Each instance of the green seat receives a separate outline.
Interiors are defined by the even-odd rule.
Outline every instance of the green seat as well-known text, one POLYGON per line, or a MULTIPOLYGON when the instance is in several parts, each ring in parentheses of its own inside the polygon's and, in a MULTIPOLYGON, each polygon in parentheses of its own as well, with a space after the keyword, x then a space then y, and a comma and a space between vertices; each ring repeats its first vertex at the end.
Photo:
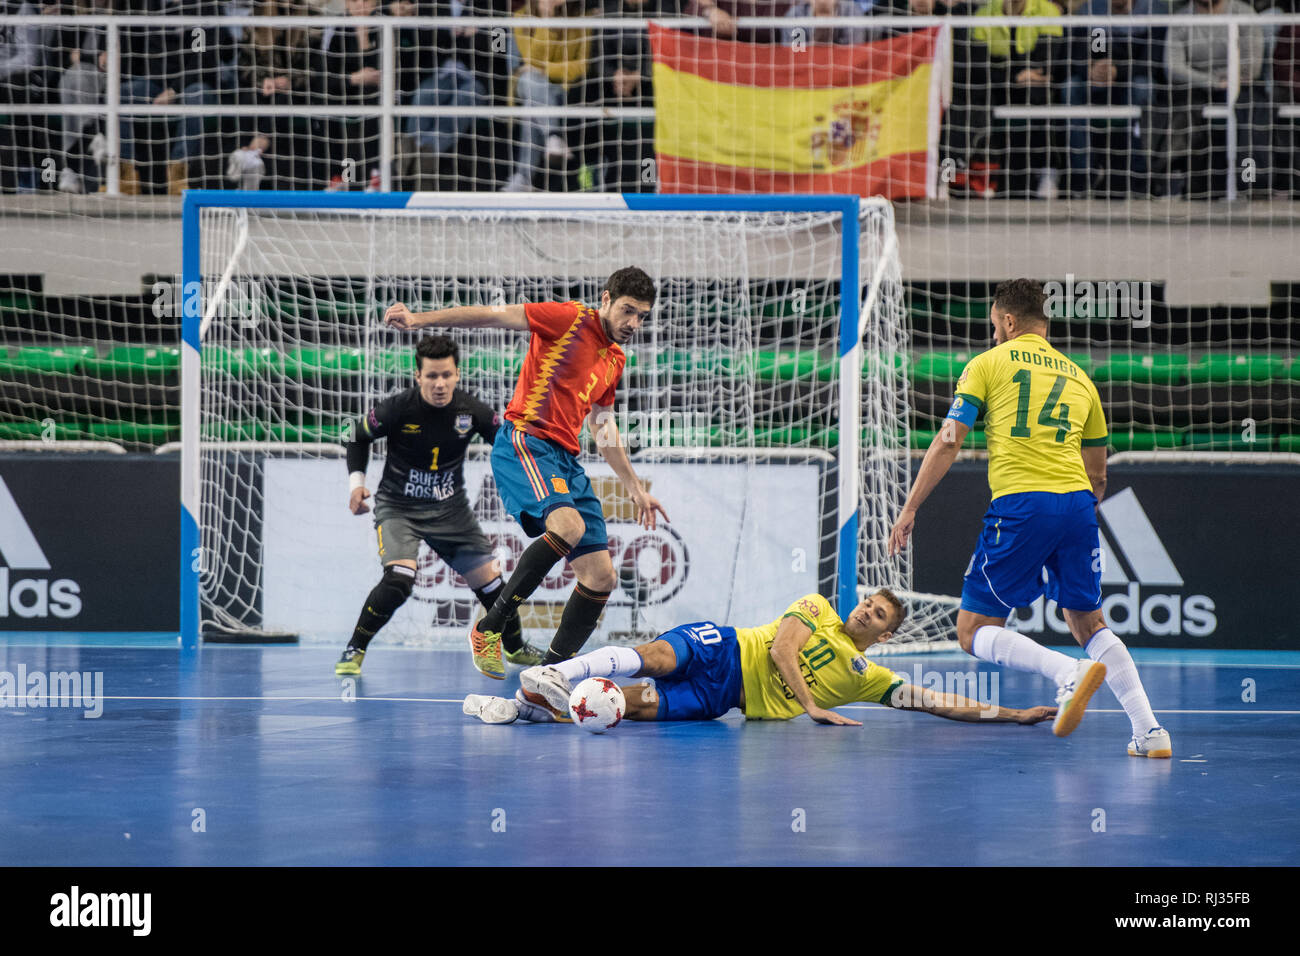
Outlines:
POLYGON ((992 300, 978 299, 967 300, 953 297, 947 297, 941 300, 944 304, 943 311, 953 318, 966 319, 989 320, 992 300))
POLYGON ((809 447, 826 448, 833 447, 838 441, 838 433, 837 429, 813 428, 802 426, 782 426, 777 428, 760 427, 755 430, 755 443, 761 447, 809 447))
POLYGON ((284 371, 287 377, 297 379, 305 376, 338 377, 356 373, 361 370, 363 354, 360 349, 314 348, 297 348, 290 351, 283 359, 284 371))
POLYGON ((806 381, 814 379, 825 382, 833 379, 837 373, 838 364, 836 360, 825 358, 813 350, 795 352, 758 350, 753 355, 756 378, 761 381, 806 381))
POLYGON ((52 431, 43 419, 42 421, 0 421, 0 440, 21 441, 52 441, 84 440, 90 437, 85 423, 73 421, 54 422, 52 431))
POLYGON ((344 422, 308 422, 274 424, 265 430, 267 440, 276 442, 295 443, 321 443, 338 444, 343 442, 345 432, 351 435, 351 426, 344 422))
POLYGON ((460 363, 462 374, 467 376, 481 375, 512 378, 517 376, 524 357, 516 350, 478 349, 464 356, 460 363))
POLYGON ((967 364, 976 353, 972 351, 935 351, 916 355, 911 363, 913 381, 918 382, 938 383, 947 386, 954 384, 967 364))
POLYGON ((1112 353, 1098 362, 1094 377, 1094 382, 1145 385, 1176 385, 1186 383, 1189 374, 1190 360, 1186 355, 1166 353, 1112 353))
POLYGON ((1283 357, 1265 354, 1245 353, 1225 354, 1219 353, 1204 356, 1190 368, 1189 377, 1192 383, 1222 384, 1227 383, 1266 383, 1285 378, 1287 360, 1283 357))
POLYGON ((133 378, 161 378, 179 373, 181 364, 181 352, 179 348, 158 348, 121 346, 112 348, 103 358, 89 359, 84 363, 87 371, 100 377, 133 378))
MULTIPOLYGON (((936 429, 913 429, 910 433, 910 444, 913 449, 928 449, 940 431, 936 429)), ((987 447, 986 436, 984 430, 973 430, 968 432, 962 444, 963 448, 983 449, 987 447)))
POLYGON ((200 439, 205 442, 225 442, 262 441, 266 440, 268 429, 264 422, 253 420, 238 420, 240 421, 215 422, 204 425, 200 439))
POLYGON ((8 376, 43 374, 74 374, 82 370, 86 363, 95 359, 97 353, 93 347, 19 347, 0 360, 0 374, 8 376))
POLYGON ((1300 434, 1287 434, 1278 436, 1277 441, 1279 451, 1295 453, 1300 453, 1300 434))
POLYGON ((707 378, 718 377, 733 377, 745 369, 744 358, 728 351, 709 349, 666 349, 655 354, 655 367, 678 377, 702 376, 707 378))
POLYGON ((1183 437, 1178 430, 1168 427, 1151 427, 1123 429, 1112 432, 1108 440, 1108 445, 1118 452, 1129 451, 1147 451, 1163 448, 1174 448, 1182 445, 1183 437))
POLYGON ((132 422, 96 422, 87 426, 90 435, 93 439, 124 443, 159 445, 169 441, 180 440, 180 426, 161 424, 148 424, 132 422))
POLYGON ((1080 368, 1083 373, 1091 377, 1093 374, 1096 364, 1091 355, 1086 353, 1065 353, 1067 358, 1080 368))
MULTIPOLYGON (((876 377, 885 370, 885 363, 882 357, 873 353, 866 355, 863 365, 863 375, 864 379, 876 377)), ((895 352, 893 359, 893 369, 896 374, 904 374, 908 373, 910 365, 909 357, 905 354, 895 352)))
POLYGON ((383 375, 405 377, 414 375, 415 365, 415 358, 414 349, 408 348, 397 351, 385 351, 374 354, 371 358, 371 369, 383 375))
POLYGON ((1268 452, 1272 450, 1272 437, 1268 432, 1261 430, 1255 433, 1253 442, 1245 439, 1241 430, 1226 432, 1188 432, 1184 437, 1184 449, 1190 451, 1268 452))

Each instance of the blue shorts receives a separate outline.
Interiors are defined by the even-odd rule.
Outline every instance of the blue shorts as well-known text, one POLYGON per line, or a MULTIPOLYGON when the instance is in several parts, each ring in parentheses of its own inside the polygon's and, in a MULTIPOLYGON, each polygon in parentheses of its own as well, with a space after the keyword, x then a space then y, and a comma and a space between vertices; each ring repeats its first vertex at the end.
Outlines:
POLYGON ((739 706, 743 685, 739 646, 734 628, 720 626, 710 622, 700 622, 680 626, 660 635, 657 640, 665 641, 673 647, 678 664, 671 674, 654 679, 659 699, 657 719, 661 721, 714 719, 739 706))
POLYGON ((576 456, 552 442, 528 435, 507 420, 498 430, 491 454, 493 476, 505 507, 531 538, 544 534, 546 516, 558 507, 573 507, 579 512, 585 524, 584 536, 566 557, 570 560, 584 554, 608 549, 608 539, 601 504, 593 492, 587 476, 576 456))
POLYGON ((964 579, 961 608, 982 615, 1003 618, 1014 608, 1027 606, 1044 594, 1061 608, 1076 611, 1090 611, 1100 608, 1102 562, 1094 496, 1089 490, 1066 493, 1030 492, 1005 495, 993 500, 984 520, 984 527, 964 579), (1047 574, 1046 587, 1043 581, 1044 568, 1047 574))

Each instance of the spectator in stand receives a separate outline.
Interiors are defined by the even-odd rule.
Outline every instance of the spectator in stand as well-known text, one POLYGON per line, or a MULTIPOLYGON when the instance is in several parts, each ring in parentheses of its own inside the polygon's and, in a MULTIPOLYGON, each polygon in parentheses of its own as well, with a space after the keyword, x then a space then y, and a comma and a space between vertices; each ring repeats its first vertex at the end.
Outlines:
MULTIPOLYGON (((1047 106, 1053 101, 1052 89, 1060 84, 1064 73, 1061 47, 1064 31, 1060 25, 1027 26, 979 26, 972 30, 967 94, 987 111, 993 132, 991 148, 1002 155, 1008 195, 1013 198, 1050 198, 1055 195, 1063 143, 1062 130, 1050 120, 999 119, 992 115, 999 106, 1047 106), (1035 168, 1041 175, 1036 190, 1033 186, 1032 175, 1035 168)), ((980 7, 975 16, 1061 17, 1060 8, 1049 0, 992 0, 980 7)))
MULTIPOLYGON (((378 110, 381 92, 381 32, 379 27, 358 24, 326 30, 312 70, 312 82, 319 101, 329 105, 366 106, 375 109, 375 115, 331 118, 323 123, 328 142, 330 161, 328 182, 323 184, 328 192, 343 190, 358 182, 364 183, 366 191, 378 191, 380 187, 378 110)), ((379 0, 347 0, 347 17, 363 18, 377 16, 379 11, 379 0)))
MULTIPOLYGON (((402 30, 402 78, 400 84, 403 101, 416 106, 469 107, 481 109, 489 103, 488 90, 473 68, 476 28, 454 27, 435 30, 402 30)), ((437 180, 431 185, 453 185, 458 156, 458 146, 477 121, 473 115, 433 117, 408 117, 404 122, 404 131, 418 152, 429 157, 436 169, 437 180)), ((490 15, 490 11, 475 12, 459 0, 437 0, 419 5, 401 4, 422 15, 455 18, 471 15, 490 15)), ((428 188, 430 184, 420 180, 418 188, 428 188)))
MULTIPOLYGON (((47 101, 58 64, 49 54, 57 33, 54 25, 18 26, 0 21, 0 113, 4 104, 39 104, 47 101)), ((34 115, 15 115, 5 118, 0 130, 0 182, 5 190, 34 192, 40 185, 39 168, 44 154, 48 153, 47 121, 45 117, 34 115)), ((33 16, 57 12, 57 5, 39 6, 30 0, 5 0, 0 10, 3 14, 33 16)))
POLYGON ((767 28, 753 29, 740 29, 735 22, 738 17, 784 17, 792 0, 689 0, 685 12, 689 16, 706 18, 710 21, 713 35, 719 39, 759 43, 777 43, 781 37, 779 31, 767 28))
MULTIPOLYGON (((594 49, 592 31, 585 28, 520 27, 513 27, 509 53, 515 79, 514 98, 521 107, 558 107, 574 103, 581 104, 590 98, 591 57, 594 49)), ((502 191, 531 191, 534 179, 544 160, 549 166, 566 166, 573 157, 562 115, 527 117, 520 119, 515 169, 502 191)), ((552 17, 577 18, 586 15, 585 0, 529 0, 516 12, 515 17, 552 17)))
MULTIPOLYGON (((601 39, 601 66, 604 74, 603 103, 616 108, 650 109, 654 106, 652 79, 653 58, 647 29, 640 26, 605 30, 601 39)), ((653 119, 615 118, 604 123, 601 163, 604 190, 614 192, 655 192, 656 186, 653 163, 653 119)), ((680 0, 607 0, 601 16, 649 19, 670 18, 680 16, 680 0)))
MULTIPOLYGON (((1227 175, 1237 176, 1240 191, 1268 193, 1271 169, 1271 107, 1265 67, 1266 38, 1263 28, 1244 26, 1239 30, 1240 88, 1235 108, 1237 121, 1237 169, 1229 171, 1215 124, 1223 122, 1203 117, 1206 106, 1226 104, 1229 84, 1228 65, 1229 45, 1226 25, 1208 22, 1205 26, 1170 26, 1165 45, 1165 70, 1168 81, 1167 142, 1159 163, 1167 194, 1203 198, 1225 194, 1227 175), (1188 175, 1184 191, 1175 168, 1184 164, 1188 175), (1248 161, 1249 176, 1244 176, 1241 164, 1248 161)), ((1195 0, 1176 11, 1181 14, 1233 14, 1247 17, 1256 15, 1252 6, 1239 0, 1195 0)))
MULTIPOLYGON (((227 180, 244 184, 248 175, 268 163, 272 189, 310 188, 321 181, 326 168, 322 147, 312 138, 309 118, 292 116, 296 106, 310 103, 312 47, 320 42, 320 36, 304 27, 283 27, 260 24, 245 30, 238 52, 239 100, 243 104, 284 107, 284 115, 257 117, 241 124, 241 138, 245 144, 227 159, 227 180), (259 136, 266 140, 265 152, 257 150, 259 136)), ((303 0, 259 0, 254 12, 258 16, 311 16, 315 10, 303 0)))
MULTIPOLYGON (((877 34, 865 26, 829 27, 818 28, 794 27, 783 30, 783 42, 787 45, 800 41, 809 44, 860 44, 875 38, 877 34)), ((786 16, 791 18, 858 17, 863 15, 856 0, 799 0, 786 11, 786 16)))
POLYGON ((1090 0, 1073 12, 1079 15, 1112 17, 1105 25, 1093 23, 1072 27, 1069 33, 1070 53, 1063 98, 1068 105, 1137 106, 1144 112, 1139 119, 1107 124, 1080 118, 1068 119, 1071 194, 1083 197, 1097 191, 1104 195, 1145 192, 1148 166, 1146 142, 1152 127, 1149 111, 1153 101, 1153 28, 1128 21, 1129 16, 1146 16, 1152 13, 1151 0, 1090 0), (1100 156, 1093 152, 1094 124, 1110 129, 1100 156))
MULTIPOLYGON (((61 24, 56 38, 50 48, 50 55, 58 60, 62 67, 57 79, 58 102, 66 105, 93 106, 102 104, 105 87, 103 27, 78 24, 61 24)), ((58 182, 59 191, 78 193, 98 187, 108 146, 98 116, 65 114, 61 119, 61 166, 58 182)), ((64 0, 59 6, 59 13, 66 16, 103 15, 112 12, 109 0, 64 0)))
MULTIPOLYGON (((876 0, 869 8, 872 17, 906 17, 910 16, 923 17, 956 15, 961 16, 973 15, 975 11, 974 5, 966 0, 876 0)), ((879 27, 874 29, 876 38, 884 38, 910 32, 915 28, 898 29, 883 27, 879 27)))

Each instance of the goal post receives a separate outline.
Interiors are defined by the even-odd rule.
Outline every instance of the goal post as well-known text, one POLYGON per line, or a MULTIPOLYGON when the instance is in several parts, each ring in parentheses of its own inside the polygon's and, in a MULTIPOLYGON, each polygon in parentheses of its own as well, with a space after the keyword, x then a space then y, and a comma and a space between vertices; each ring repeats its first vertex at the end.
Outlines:
MULTIPOLYGON (((725 544, 645 539, 615 558, 632 622, 619 632, 636 636, 639 619, 660 628, 682 622, 656 616, 656 607, 696 607, 681 595, 686 556, 749 582, 747 591, 719 583, 732 616, 748 618, 767 599, 788 565, 847 614, 867 587, 911 588, 911 555, 887 559, 883 541, 910 485, 905 311, 892 210, 887 201, 854 196, 379 193, 188 191, 182 213, 183 318, 181 500, 182 644, 196 648, 206 619, 228 629, 261 628, 262 561, 279 539, 264 527, 279 520, 262 496, 281 460, 337 457, 342 424, 410 380, 399 353, 415 343, 383 328, 378 317, 395 297, 428 307, 543 298, 565 289, 590 302, 610 270, 632 263, 648 269, 659 289, 655 320, 628 348, 630 362, 618 395, 639 418, 619 429, 637 442, 632 463, 669 484, 688 473, 696 494, 677 493, 673 501, 692 524, 715 522, 725 544), (318 365, 341 355, 354 364, 330 379, 318 365), (646 594, 678 587, 677 606, 646 594), (817 507, 795 513, 792 499, 811 495, 817 507), (785 476, 796 476, 801 493, 779 491, 785 476), (757 554, 772 568, 755 578, 757 554), (262 356, 277 368, 259 377, 262 356), (242 363, 242 379, 224 363, 242 363)), ((465 385, 500 409, 508 399, 527 336, 454 331, 461 344, 465 385)), ((501 519, 486 490, 476 509, 481 521, 501 519)), ((425 615, 449 606, 447 592, 432 588, 425 615)))

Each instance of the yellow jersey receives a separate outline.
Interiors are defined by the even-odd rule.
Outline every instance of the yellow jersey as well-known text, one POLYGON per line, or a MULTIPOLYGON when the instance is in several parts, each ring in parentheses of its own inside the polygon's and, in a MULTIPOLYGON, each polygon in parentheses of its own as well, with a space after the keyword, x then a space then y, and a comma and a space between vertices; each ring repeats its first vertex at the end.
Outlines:
POLYGON ((988 478, 993 498, 1022 491, 1063 493, 1092 489, 1080 453, 1081 446, 1105 445, 1109 433, 1097 388, 1081 369, 1037 334, 1024 334, 971 358, 958 380, 955 399, 947 417, 971 426, 982 412, 988 449, 988 478))
POLYGON ((866 659, 845 632, 843 622, 823 595, 811 594, 794 601, 780 618, 760 627, 737 629, 745 698, 744 713, 748 719, 789 719, 804 712, 772 660, 770 651, 778 629, 785 618, 794 617, 810 630, 797 658, 801 674, 818 706, 829 709, 853 702, 887 703, 891 692, 905 681, 899 675, 866 659))

